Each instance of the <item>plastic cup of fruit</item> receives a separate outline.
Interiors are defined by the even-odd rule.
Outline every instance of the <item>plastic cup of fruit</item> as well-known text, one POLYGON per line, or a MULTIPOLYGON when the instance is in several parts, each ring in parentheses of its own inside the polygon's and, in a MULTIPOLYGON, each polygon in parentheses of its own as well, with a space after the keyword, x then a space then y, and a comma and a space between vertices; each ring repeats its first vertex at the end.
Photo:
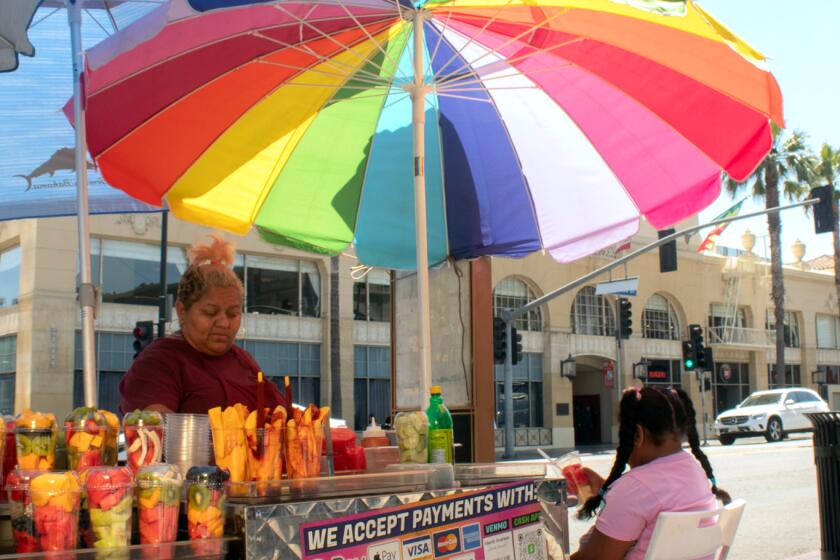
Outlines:
POLYGON ((64 424, 65 440, 67 452, 68 467, 73 470, 83 471, 90 468, 104 465, 107 424, 103 415, 93 408, 85 407, 80 407, 71 412, 65 419, 64 424))
POLYGON ((42 472, 33 470, 22 470, 15 468, 8 475, 6 479, 6 489, 8 493, 9 505, 9 512, 16 553, 39 552, 40 548, 35 528, 30 492, 30 480, 42 472))
POLYGON ((18 466, 25 470, 33 470, 48 471, 54 469, 55 463, 57 433, 55 427, 47 428, 34 428, 15 426, 15 434, 18 466))
POLYGON ((163 417, 159 412, 136 410, 125 415, 123 419, 123 430, 126 438, 127 454, 127 464, 135 474, 141 467, 161 462, 163 457, 164 443, 164 422, 163 417))
MULTIPOLYGON (((228 472, 215 466, 191 467, 186 476, 187 496, 187 527, 190 540, 199 541, 209 539, 218 539, 224 535, 225 513, 225 506, 228 487, 228 472)), ((196 554, 221 554, 221 543, 195 543, 193 549, 196 554)))
POLYGON ((428 418, 423 411, 412 411, 398 413, 394 420, 394 427, 397 437, 401 463, 428 463, 428 454, 427 450, 428 440, 428 418))
POLYGON ((567 489, 569 494, 577 496, 579 503, 583 503, 593 496, 593 492, 588 477, 582 470, 583 466, 578 451, 573 451, 563 455, 552 462, 560 470, 567 483, 567 489))
POLYGON ((283 439, 283 430, 272 428, 263 428, 265 429, 246 430, 246 435, 249 451, 247 457, 247 470, 250 480, 255 483, 256 496, 264 496, 269 493, 271 482, 282 478, 282 464, 283 460, 281 447, 283 439))
POLYGON ((303 425, 295 428, 287 427, 285 433, 285 444, 283 448, 283 455, 288 477, 292 479, 318 477, 321 472, 321 453, 324 443, 324 431, 315 429, 313 425, 303 425))
MULTIPOLYGON (((15 434, 14 432, 15 424, 14 417, 10 416, 4 416, 0 418, 5 425, 4 446, 4 451, 2 459, 3 467, 3 479, 4 485, 6 479, 9 475, 16 467, 17 463, 15 434)), ((6 493, 0 493, 2 497, 1 501, 5 501, 6 497, 6 493)))
POLYGON ((118 439, 120 428, 120 420, 117 415, 109 411, 100 409, 98 412, 105 418, 107 427, 106 432, 104 451, 103 464, 107 466, 116 466, 118 461, 118 439))
POLYGON ((216 465, 223 469, 227 469, 230 474, 230 481, 236 484, 232 484, 232 493, 248 493, 244 490, 250 480, 248 467, 250 451, 246 431, 242 428, 217 428, 212 430, 215 461, 216 465))
POLYGON ((90 469, 86 473, 85 488, 90 518, 90 525, 94 538, 93 545, 96 549, 126 547, 131 544, 131 523, 134 476, 130 469, 123 467, 104 466, 90 469))
POLYGON ((71 471, 41 473, 30 480, 30 491, 36 535, 41 551, 56 551, 73 550, 77 547, 78 527, 81 489, 76 474, 71 471))
POLYGON ((138 527, 140 534, 140 544, 153 544, 174 542, 177 538, 179 508, 183 479, 177 465, 158 464, 141 467, 135 477, 138 514, 138 527))

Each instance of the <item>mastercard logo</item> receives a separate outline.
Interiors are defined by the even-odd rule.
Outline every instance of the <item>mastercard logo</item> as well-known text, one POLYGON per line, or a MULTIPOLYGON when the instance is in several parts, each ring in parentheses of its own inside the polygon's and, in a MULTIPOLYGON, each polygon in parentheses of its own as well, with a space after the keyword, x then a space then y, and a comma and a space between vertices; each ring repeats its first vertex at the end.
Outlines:
POLYGON ((451 533, 440 537, 437 541, 436 545, 438 551, 442 552, 446 552, 455 550, 458 546, 458 538, 453 534, 451 533))

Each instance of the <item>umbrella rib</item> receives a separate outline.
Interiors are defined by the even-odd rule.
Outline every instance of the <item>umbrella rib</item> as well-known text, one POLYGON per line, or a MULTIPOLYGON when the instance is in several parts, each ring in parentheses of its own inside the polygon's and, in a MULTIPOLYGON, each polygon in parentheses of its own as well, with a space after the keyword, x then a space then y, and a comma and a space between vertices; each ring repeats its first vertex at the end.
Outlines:
MULTIPOLYGON (((509 6, 512 0, 508 0, 500 6, 493 15, 489 18, 476 36, 481 35, 499 16, 503 10, 509 6)), ((449 64, 459 56, 461 52, 472 44, 474 37, 471 37, 467 43, 462 48, 455 52, 453 54, 444 64, 440 66, 441 71, 446 68, 449 64)), ((448 14, 447 23, 451 18, 454 10, 450 10, 448 14)), ((443 29, 439 29, 439 34, 440 38, 442 41, 443 29)), ((433 81, 439 77, 438 73, 433 74, 433 81)))
MULTIPOLYGON (((359 74, 367 76, 369 80, 386 85, 387 81, 383 80, 380 75, 372 73, 362 69, 358 69, 350 65, 334 60, 331 56, 321 55, 316 52, 304 43, 294 44, 285 42, 256 32, 255 35, 265 39, 283 47, 304 53, 314 57, 322 63, 328 64, 337 69, 347 68, 349 72, 345 75, 349 76, 359 74)), ((259 60, 269 63, 263 55, 259 60)))
MULTIPOLYGON (((385 57, 388 60, 393 64, 396 71, 399 72, 407 81, 409 78, 406 74, 399 69, 399 61, 393 59, 389 53, 383 48, 382 44, 369 33, 366 28, 363 27, 358 20, 350 11, 343 0, 336 0, 338 3, 351 19, 356 23, 357 27, 363 31, 368 38, 368 39, 372 41, 376 47, 385 57)), ((406 29, 404 25, 402 29, 406 29)))
POLYGON ((492 104, 492 101, 488 99, 481 99, 469 96, 447 93, 437 93, 438 96, 471 101, 492 104))
POLYGON ((281 5, 274 4, 275 8, 284 12, 292 18, 297 20, 300 24, 312 29, 316 32, 332 42, 364 63, 370 64, 376 67, 381 71, 384 71, 383 67, 369 59, 360 55, 339 42, 316 27, 306 20, 292 13, 287 9, 281 5))
MULTIPOLYGON (((436 56, 440 46, 443 40, 443 32, 438 32, 438 38, 428 60, 427 70, 431 70, 432 64, 436 56)), ((451 10, 447 15, 446 22, 442 25, 447 26, 452 16, 453 12, 451 10)))
MULTIPOLYGON (((257 62, 267 64, 278 67, 300 71, 305 70, 305 67, 301 66, 285 64, 262 59, 258 59, 257 62)), ((307 71, 330 77, 336 77, 346 79, 352 76, 350 74, 330 72, 320 70, 310 69, 307 71)), ((353 77, 354 80, 367 83, 373 86, 385 86, 389 83, 385 81, 378 81, 368 80, 367 78, 353 77)))
POLYGON ((54 8, 54 9, 33 23, 28 27, 33 28, 50 17, 54 14, 59 11, 60 8, 54 8))
POLYGON ((83 8, 85 13, 99 26, 106 35, 110 36, 111 34, 99 21, 91 12, 88 8, 83 8))
MULTIPOLYGON (((448 80, 434 85, 435 89, 440 90, 447 90, 452 87, 458 87, 467 86, 478 83, 486 83, 490 81, 521 76, 524 75, 529 76, 535 74, 549 72, 554 72, 560 69, 574 66, 570 63, 566 63, 555 66, 542 68, 531 70, 526 73, 518 70, 511 73, 492 75, 489 77, 482 77, 475 73, 475 79, 470 78, 466 75, 459 79, 448 80)), ((504 61, 506 65, 510 61, 504 61)))
MULTIPOLYGON (((514 63, 522 61, 539 54, 549 53, 554 50, 562 48, 574 43, 583 41, 583 38, 575 38, 546 48, 534 49, 525 54, 510 58, 503 58, 504 64, 512 66, 514 63)), ((472 74, 477 76, 476 71, 468 70, 459 76, 451 76, 436 83, 438 87, 447 85, 453 82, 459 82, 467 77, 467 75, 472 74)), ((537 70, 529 71, 529 74, 547 71, 552 71, 557 68, 569 67, 574 65, 568 62, 554 68, 544 68, 537 70)), ((483 81, 497 79, 496 77, 483 79, 476 77, 483 81)), ((488 48, 488 51, 497 54, 502 54, 488 48)))
POLYGON ((434 90, 437 92, 442 92, 446 93, 455 92, 480 92, 506 90, 530 90, 541 89, 537 86, 533 85, 531 86, 509 86, 487 87, 479 87, 471 88, 467 87, 463 88, 454 87, 441 90, 434 90))
MULTIPOLYGON (((535 25, 531 26, 524 31, 508 40, 496 48, 488 48, 486 52, 474 60, 466 62, 452 72, 448 73, 447 76, 452 76, 472 66, 477 62, 485 57, 495 54, 500 54, 501 49, 517 41, 526 35, 546 25, 555 19, 565 14, 570 10, 565 8, 560 10, 556 13, 535 25)), ((457 51, 459 55, 463 50, 463 47, 457 51)), ((439 77, 436 74, 435 78, 439 77)), ((443 81, 447 79, 445 77, 443 81)))

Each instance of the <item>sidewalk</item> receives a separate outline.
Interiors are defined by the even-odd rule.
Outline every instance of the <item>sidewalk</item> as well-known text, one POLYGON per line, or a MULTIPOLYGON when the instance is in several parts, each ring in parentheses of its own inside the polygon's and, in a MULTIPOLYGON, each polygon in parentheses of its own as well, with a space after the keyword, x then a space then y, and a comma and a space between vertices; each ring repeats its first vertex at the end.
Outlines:
POLYGON ((787 560, 821 560, 821 551, 815 551, 793 557, 788 558, 787 560))

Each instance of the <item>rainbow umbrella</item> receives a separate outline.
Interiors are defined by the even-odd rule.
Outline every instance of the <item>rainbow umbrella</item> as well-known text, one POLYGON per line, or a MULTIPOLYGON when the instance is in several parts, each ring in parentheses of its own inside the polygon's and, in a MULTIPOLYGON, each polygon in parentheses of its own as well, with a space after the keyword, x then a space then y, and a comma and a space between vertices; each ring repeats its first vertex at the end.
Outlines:
MULTIPOLYGON (((148 203, 159 205, 164 198, 180 218, 242 234, 254 226, 267 241, 327 254, 339 253, 352 243, 362 263, 389 268, 418 269, 420 309, 427 305, 427 263, 492 255, 519 257, 543 249, 562 262, 574 260, 633 235, 642 216, 661 229, 700 211, 718 197, 722 170, 737 180, 746 178, 771 148, 771 121, 783 125, 780 91, 762 56, 691 0, 427 0, 174 0, 89 51, 85 73, 88 146, 107 182, 148 203)), ((428 363, 428 327, 421 312, 421 357, 428 363)))

